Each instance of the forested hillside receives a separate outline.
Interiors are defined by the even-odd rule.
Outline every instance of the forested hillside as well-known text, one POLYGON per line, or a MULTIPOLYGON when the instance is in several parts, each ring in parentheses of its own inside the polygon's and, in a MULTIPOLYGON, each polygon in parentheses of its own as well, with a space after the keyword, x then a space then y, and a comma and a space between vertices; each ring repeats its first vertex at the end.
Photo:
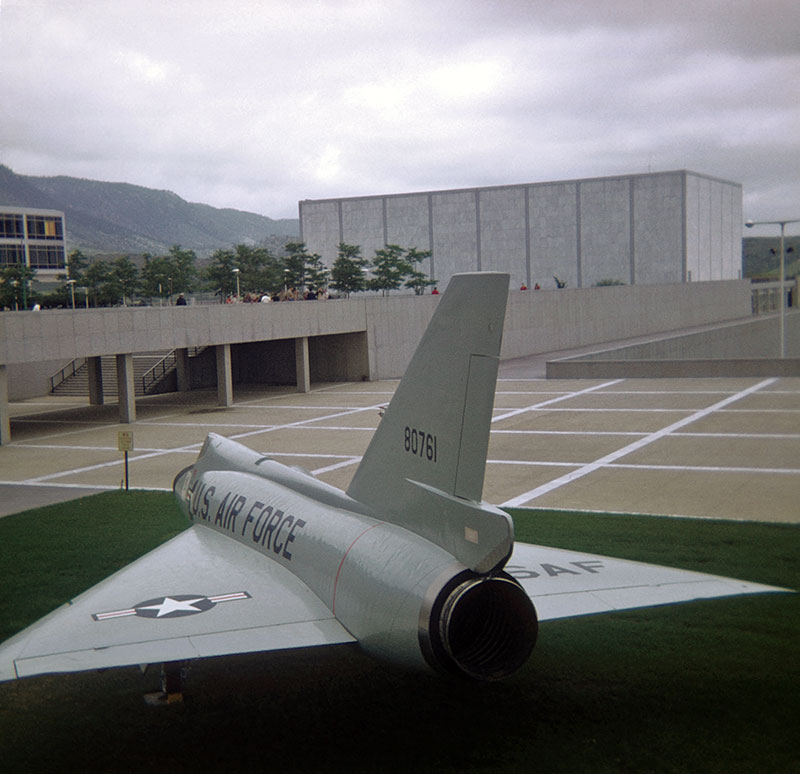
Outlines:
POLYGON ((226 248, 236 244, 257 244, 286 241, 299 235, 299 221, 294 219, 274 220, 258 214, 188 202, 170 191, 156 190, 125 183, 112 183, 68 177, 35 177, 18 175, 7 167, 0 165, 0 205, 34 207, 60 210, 65 213, 68 249, 79 249, 87 254, 120 254, 163 253, 176 244, 196 251, 201 257, 219 248, 226 248))

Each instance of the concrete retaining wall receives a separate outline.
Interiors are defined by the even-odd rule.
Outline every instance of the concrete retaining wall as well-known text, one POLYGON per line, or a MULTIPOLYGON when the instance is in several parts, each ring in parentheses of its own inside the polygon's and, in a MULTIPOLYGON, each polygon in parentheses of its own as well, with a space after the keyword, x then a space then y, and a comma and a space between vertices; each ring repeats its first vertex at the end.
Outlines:
MULTIPOLYGON (((362 298, 336 301, 190 307, 13 312, 0 314, 0 365, 7 364, 11 400, 44 394, 50 388, 46 377, 72 358, 224 344, 233 344, 235 370, 245 381, 260 377, 264 369, 251 367, 254 353, 263 352, 250 343, 309 337, 311 380, 398 378, 403 374, 440 297, 427 295, 362 298)), ((734 280, 709 283, 609 287, 544 291, 512 291, 509 296, 502 359, 584 346, 747 317, 751 314, 750 282, 734 280)), ((280 360, 293 363, 290 348, 280 360)), ((208 379, 192 376, 193 383, 206 383, 208 379)))
POLYGON ((572 290, 511 292, 503 341, 502 358, 507 359, 538 353, 570 349, 645 335, 656 334, 718 322, 747 318, 752 314, 749 281, 734 280, 720 282, 667 285, 615 286, 572 290))
POLYGON ((779 314, 723 325, 712 330, 658 339, 648 342, 554 361, 547 364, 547 378, 613 378, 662 377, 771 376, 800 376, 800 311, 787 310, 785 317, 786 358, 780 358, 779 314))
POLYGON ((800 358, 717 359, 658 360, 615 360, 589 361, 577 359, 547 362, 547 379, 608 379, 631 378, 704 378, 737 377, 800 377, 800 358))

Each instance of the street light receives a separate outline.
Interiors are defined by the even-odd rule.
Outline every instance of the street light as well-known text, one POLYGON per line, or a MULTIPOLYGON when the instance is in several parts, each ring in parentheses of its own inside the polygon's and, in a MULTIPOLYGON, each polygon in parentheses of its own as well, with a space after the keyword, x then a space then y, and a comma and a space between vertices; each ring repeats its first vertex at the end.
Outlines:
POLYGON ((235 276, 236 282, 236 295, 238 301, 240 298, 240 285, 239 278, 240 268, 236 267, 232 269, 235 276))
POLYGON ((780 357, 785 358, 785 309, 786 301, 784 293, 784 287, 785 271, 784 267, 785 261, 785 227, 787 224, 800 223, 800 219, 794 219, 790 220, 757 221, 749 220, 744 225, 748 228, 758 225, 779 225, 781 230, 780 233, 780 262, 779 266, 780 296, 780 312, 779 343, 780 357))
POLYGON ((75 279, 70 279, 65 282, 69 286, 71 297, 71 305, 73 310, 75 310, 75 297, 74 292, 76 281, 75 279))

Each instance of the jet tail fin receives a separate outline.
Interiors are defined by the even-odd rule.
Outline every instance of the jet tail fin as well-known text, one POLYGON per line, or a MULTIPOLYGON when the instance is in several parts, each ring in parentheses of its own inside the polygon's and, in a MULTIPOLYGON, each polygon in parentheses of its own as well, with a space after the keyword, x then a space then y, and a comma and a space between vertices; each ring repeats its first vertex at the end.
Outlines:
POLYGON ((510 519, 504 512, 481 503, 486 459, 510 275, 499 273, 455 274, 441 300, 350 484, 347 494, 378 512, 379 517, 403 526, 436 542, 473 569, 488 571, 506 558, 514 541, 510 519))

